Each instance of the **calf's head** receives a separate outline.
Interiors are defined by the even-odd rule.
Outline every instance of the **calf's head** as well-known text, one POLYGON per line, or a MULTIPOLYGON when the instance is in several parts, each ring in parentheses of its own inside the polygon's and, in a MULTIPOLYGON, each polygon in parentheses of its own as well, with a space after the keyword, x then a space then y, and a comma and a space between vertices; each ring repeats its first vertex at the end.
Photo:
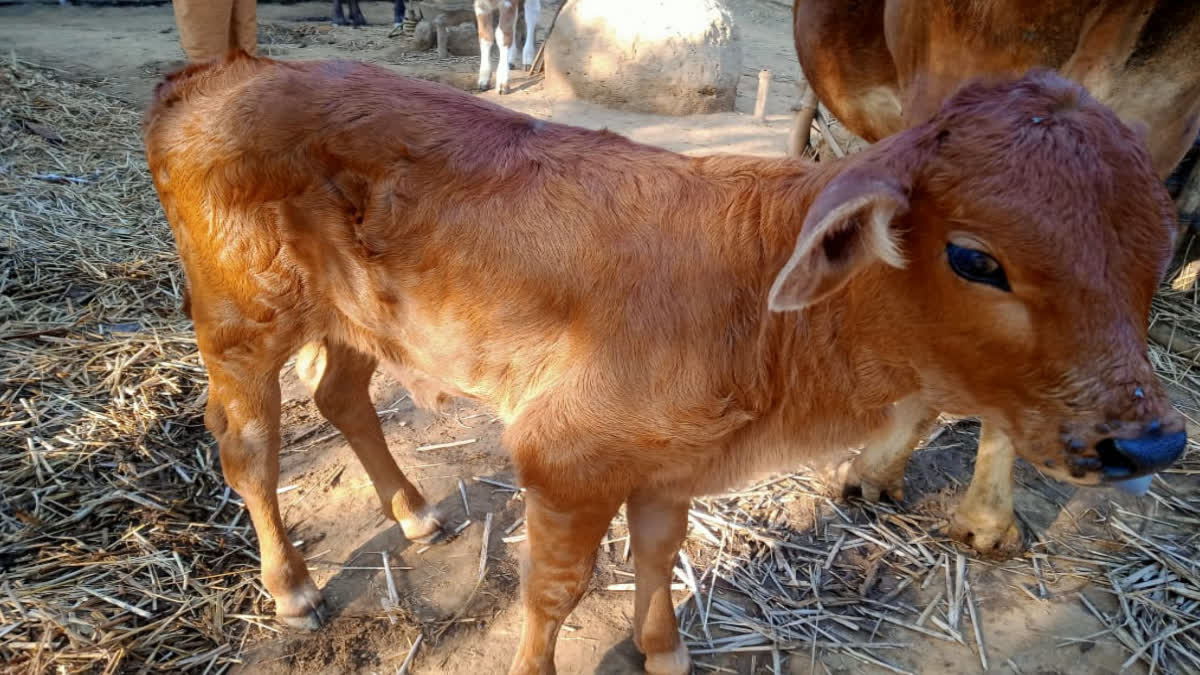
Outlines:
POLYGON ((794 311, 820 302, 845 303, 860 325, 847 326, 879 359, 908 373, 928 405, 953 414, 976 415, 1008 434, 1023 457, 1048 474, 1083 485, 1140 477, 1170 465, 1185 449, 1183 417, 1172 407, 1147 358, 1147 325, 1151 301, 1172 250, 1174 210, 1138 136, 1078 86, 1048 72, 1033 72, 1018 81, 992 85, 972 84, 953 95, 930 121, 875 145, 829 183, 811 206, 794 252, 771 288, 771 309, 794 311))

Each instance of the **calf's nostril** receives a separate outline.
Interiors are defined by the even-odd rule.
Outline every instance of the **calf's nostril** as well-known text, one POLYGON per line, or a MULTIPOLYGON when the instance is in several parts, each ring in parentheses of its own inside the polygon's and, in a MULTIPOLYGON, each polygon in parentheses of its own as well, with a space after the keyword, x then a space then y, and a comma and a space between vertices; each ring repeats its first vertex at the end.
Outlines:
POLYGON ((1108 438, 1097 443, 1096 448, 1100 462, 1100 468, 1104 471, 1105 477, 1116 479, 1132 477, 1138 471, 1138 466, 1118 448, 1115 439, 1108 438))
POLYGON ((1170 434, 1163 434, 1157 423, 1152 422, 1143 436, 1132 439, 1106 439, 1097 443, 1096 448, 1105 480, 1120 480, 1142 476, 1153 473, 1170 465, 1182 454, 1186 446, 1186 433, 1182 431, 1170 434))

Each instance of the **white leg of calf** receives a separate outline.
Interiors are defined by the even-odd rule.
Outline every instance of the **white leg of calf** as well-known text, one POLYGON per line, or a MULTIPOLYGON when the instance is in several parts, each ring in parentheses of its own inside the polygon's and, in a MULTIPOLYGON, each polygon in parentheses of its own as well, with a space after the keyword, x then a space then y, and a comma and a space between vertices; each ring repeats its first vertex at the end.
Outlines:
POLYGON ((526 69, 531 69, 535 55, 536 32, 536 28, 540 13, 540 0, 525 0, 524 7, 525 11, 526 33, 524 46, 522 56, 522 66, 526 69))
POLYGON ((496 34, 497 38, 497 43, 500 45, 498 63, 496 74, 496 85, 497 93, 504 94, 508 92, 509 66, 509 56, 510 50, 504 48, 505 38, 505 31, 501 28, 497 28, 496 34))
POLYGON ((490 56, 493 43, 485 39, 480 39, 479 43, 480 47, 480 57, 481 59, 479 72, 478 85, 479 89, 486 90, 490 81, 492 73, 491 67, 490 56))

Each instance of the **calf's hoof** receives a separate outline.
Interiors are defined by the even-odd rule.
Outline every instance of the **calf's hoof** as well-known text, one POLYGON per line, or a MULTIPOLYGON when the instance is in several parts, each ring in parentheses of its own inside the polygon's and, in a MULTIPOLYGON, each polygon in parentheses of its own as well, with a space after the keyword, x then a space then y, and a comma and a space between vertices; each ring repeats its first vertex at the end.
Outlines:
POLYGON ((691 669, 690 659, 686 645, 681 640, 674 651, 668 652, 663 652, 651 654, 646 654, 645 665, 645 672, 649 675, 688 675, 691 669))
POLYGON ((1013 520, 1006 521, 984 518, 974 518, 956 513, 948 528, 947 534, 953 539, 973 549, 982 556, 1000 559, 1015 557, 1024 550, 1022 534, 1013 520))
POLYGON ((410 517, 400 520, 400 525, 407 539, 415 543, 429 543, 438 538, 443 533, 443 523, 433 507, 428 505, 410 517))
POLYGON ((281 598, 276 597, 276 619, 281 623, 293 628, 309 631, 316 631, 325 623, 329 614, 328 609, 320 592, 309 579, 301 588, 281 598))
POLYGON ((856 458, 852 458, 839 465, 836 471, 835 481, 839 489, 840 496, 844 499, 858 496, 867 501, 878 502, 885 496, 897 504, 903 501, 903 474, 891 480, 880 481, 869 479, 861 475, 857 468, 856 458))
POLYGON ((556 669, 553 663, 541 663, 533 662, 523 659, 519 659, 513 663, 507 675, 556 675, 556 669))

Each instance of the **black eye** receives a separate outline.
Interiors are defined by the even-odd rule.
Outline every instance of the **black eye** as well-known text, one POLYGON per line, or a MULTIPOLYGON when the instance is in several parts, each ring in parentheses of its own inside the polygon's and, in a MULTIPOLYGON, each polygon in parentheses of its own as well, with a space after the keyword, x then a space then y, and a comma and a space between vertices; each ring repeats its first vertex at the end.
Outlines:
POLYGON ((1011 291, 1008 281, 1003 269, 996 259, 984 252, 948 243, 946 249, 949 264, 953 271, 961 277, 973 282, 988 284, 1005 291, 1011 291))

